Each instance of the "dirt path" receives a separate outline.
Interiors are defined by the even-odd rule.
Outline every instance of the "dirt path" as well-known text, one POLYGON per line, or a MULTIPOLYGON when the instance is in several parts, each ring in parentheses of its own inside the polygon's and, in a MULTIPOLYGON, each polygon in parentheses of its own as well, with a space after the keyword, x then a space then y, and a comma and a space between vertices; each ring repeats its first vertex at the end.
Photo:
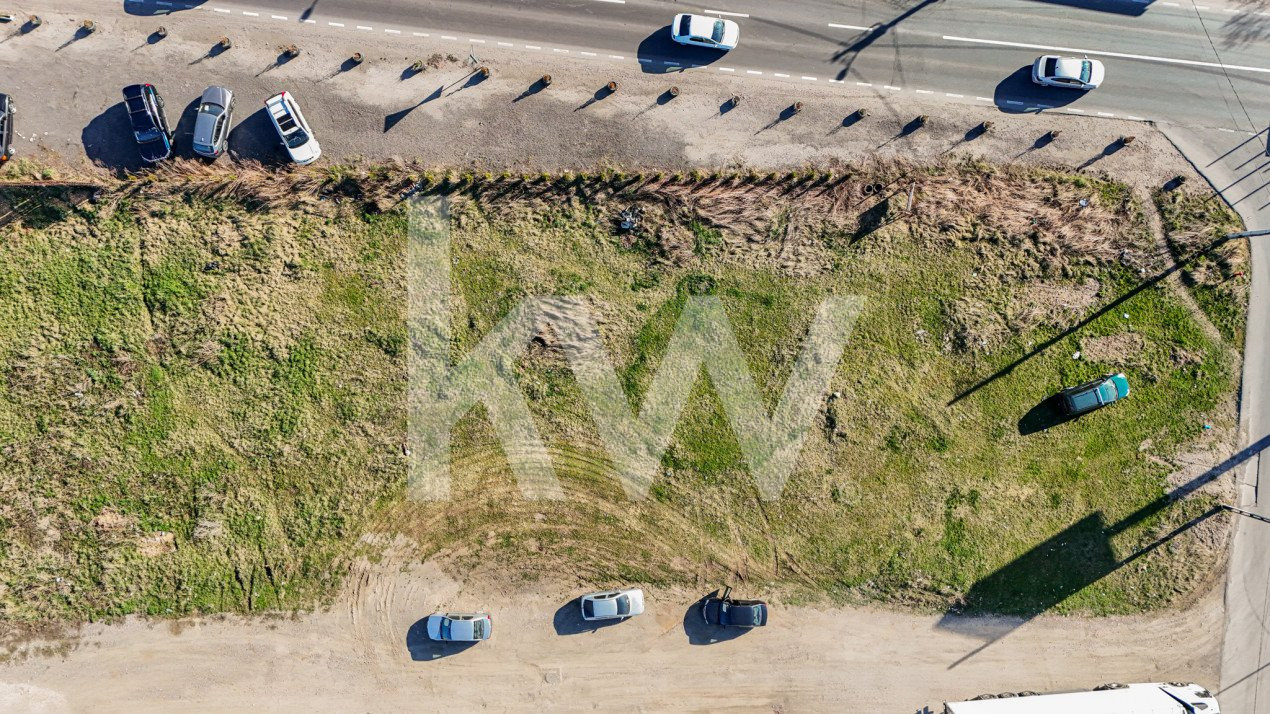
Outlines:
POLYGON ((580 632, 566 593, 543 586, 529 586, 516 602, 495 591, 515 592, 521 585, 473 591, 428 564, 405 569, 364 565, 350 574, 348 589, 329 611, 295 618, 210 618, 163 623, 134 620, 111 626, 91 625, 66 642, 31 642, 0 668, 0 711, 103 710, 107 711, 236 710, 262 705, 288 711, 427 710, 822 711, 844 711, 862 702, 879 703, 881 712, 939 711, 942 700, 990 692, 1085 687, 1109 681, 1191 680, 1215 686, 1222 617, 1220 590, 1211 593, 1189 611, 1162 616, 1084 620, 1042 617, 1028 623, 1004 619, 955 619, 855 608, 824 612, 800 607, 774 607, 771 626, 729 641, 697 646, 701 633, 686 615, 692 596, 649 591, 649 612, 631 621, 592 632, 580 632), (495 624, 493 640, 442 658, 418 634, 417 620, 437 609, 489 609, 495 624), (41 648, 68 648, 65 655, 35 655, 41 648))

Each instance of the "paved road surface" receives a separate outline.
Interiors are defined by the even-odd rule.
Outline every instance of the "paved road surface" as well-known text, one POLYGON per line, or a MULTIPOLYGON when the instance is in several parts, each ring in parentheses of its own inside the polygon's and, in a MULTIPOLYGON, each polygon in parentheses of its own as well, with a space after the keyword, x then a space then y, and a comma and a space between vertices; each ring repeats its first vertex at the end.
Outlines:
MULTIPOLYGON (((1041 106, 1169 121, 1188 126, 1256 130, 1270 117, 1270 2, 1234 5, 1108 0, 921 0, 903 3, 806 1, 773 3, 739 0, 691 5, 653 0, 553 0, 417 2, 413 0, 206 0, 194 12, 254 12, 261 23, 306 22, 336 27, 351 33, 426 32, 430 38, 449 37, 458 51, 480 52, 482 46, 504 41, 528 52, 592 52, 602 61, 613 55, 640 61, 649 72, 679 71, 690 64, 703 64, 697 71, 722 71, 797 82, 840 80, 854 89, 862 82, 878 93, 922 91, 957 101, 990 101, 1010 112, 1038 111, 1041 106), (1046 48, 1083 51, 1108 65, 1105 85, 1091 94, 1036 89, 1022 69, 1046 48), (666 29, 675 12, 706 9, 732 13, 743 29, 740 47, 727 55, 671 44, 666 29)), ((156 0, 138 0, 124 4, 133 14, 157 10, 156 0)))

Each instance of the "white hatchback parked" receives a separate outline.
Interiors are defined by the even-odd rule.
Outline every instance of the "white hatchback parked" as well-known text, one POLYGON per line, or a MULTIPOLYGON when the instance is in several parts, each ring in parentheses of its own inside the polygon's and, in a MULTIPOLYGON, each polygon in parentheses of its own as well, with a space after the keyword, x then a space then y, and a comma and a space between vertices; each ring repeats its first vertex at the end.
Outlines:
POLYGON ((624 589, 591 593, 581 596, 580 601, 583 620, 589 621, 615 619, 622 619, 644 613, 644 595, 641 589, 635 588, 624 589))
POLYGON ((671 26, 672 39, 677 43, 705 47, 727 51, 735 48, 739 40, 739 26, 733 21, 709 16, 689 14, 680 14, 675 16, 671 26))

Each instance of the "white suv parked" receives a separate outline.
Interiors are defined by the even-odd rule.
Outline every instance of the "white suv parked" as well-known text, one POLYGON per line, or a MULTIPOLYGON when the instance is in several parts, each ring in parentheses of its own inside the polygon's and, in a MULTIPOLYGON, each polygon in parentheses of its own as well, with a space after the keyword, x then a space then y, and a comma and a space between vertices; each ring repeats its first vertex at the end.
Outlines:
POLYGON ((272 121, 292 161, 301 165, 307 165, 317 160, 321 154, 320 146, 293 96, 284 91, 267 99, 265 105, 272 121))

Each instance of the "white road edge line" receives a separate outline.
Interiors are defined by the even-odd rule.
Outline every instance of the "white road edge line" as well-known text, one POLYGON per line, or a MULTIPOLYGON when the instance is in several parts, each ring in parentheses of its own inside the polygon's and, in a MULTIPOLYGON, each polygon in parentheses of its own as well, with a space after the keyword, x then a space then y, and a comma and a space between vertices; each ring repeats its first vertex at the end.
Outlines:
POLYGON ((385 33, 394 34, 401 34, 401 30, 391 29, 385 29, 384 31, 385 33))
POLYGON ((764 72, 753 70, 747 70, 746 72, 747 74, 756 75, 762 75, 763 73, 764 72))
POLYGON ((596 1, 603 2, 604 2, 616 4, 625 4, 626 0, 598 0, 596 1))
POLYGON ((718 69, 718 71, 725 72, 735 72, 735 68, 721 67, 716 69, 718 69))
POLYGON ((371 31, 374 29, 373 28, 369 26, 365 26, 357 25, 356 28, 358 30, 367 31, 371 31))
POLYGON ((1083 49, 1014 42, 943 35, 942 39, 950 41, 1013 47, 1076 54, 1105 56, 1184 65, 1218 68, 1228 70, 1244 71, 1262 73, 1270 73, 1270 68, 1266 68, 1171 58, 1147 55, 1141 55, 1098 50, 1083 49))
POLYGON ((739 13, 722 11, 712 10, 703 10, 704 13, 738 17, 747 18, 751 15, 744 13, 739 13))
POLYGON ((227 14, 231 12, 230 10, 222 8, 213 8, 213 12, 225 13, 227 14))
POLYGON ((869 27, 845 24, 833 23, 826 23, 829 27, 862 31, 872 30, 874 28, 869 27))
POLYGON ((513 47, 513 43, 503 42, 499 41, 501 42, 497 42, 498 46, 513 47))
POLYGON ((242 11, 243 16, 255 17, 259 17, 259 13, 258 12, 246 11, 242 11))
POLYGON ((541 46, 531 45, 525 45, 526 50, 527 49, 534 50, 542 50, 541 46))
POLYGON ((935 93, 931 90, 916 89, 915 92, 921 94, 932 94, 935 93))
POLYGON ((427 37, 431 36, 427 33, 419 32, 411 32, 412 36, 421 37, 427 37))
POLYGON ((790 75, 782 73, 773 73, 775 77, 788 78, 790 75))
POLYGON ((978 97, 977 95, 976 100, 981 101, 989 102, 993 102, 993 99, 985 97, 978 97))
POLYGON ((808 81, 818 81, 816 77, 810 76, 801 76, 801 79, 808 81))
POLYGON ((954 93, 947 93, 946 91, 945 96, 950 97, 959 98, 963 98, 964 96, 965 95, 954 93))
POLYGON ((625 58, 624 56, 620 55, 613 55, 609 54, 607 58, 618 60, 624 60, 625 58))
POLYGON ((884 88, 889 90, 898 91, 902 91, 902 87, 888 85, 884 85, 884 88))
POLYGON ((873 86, 872 83, 862 82, 857 81, 856 83, 858 87, 859 86, 869 87, 873 86))
POLYGON ((272 19, 285 21, 289 18, 285 16, 276 15, 271 15, 272 19))

